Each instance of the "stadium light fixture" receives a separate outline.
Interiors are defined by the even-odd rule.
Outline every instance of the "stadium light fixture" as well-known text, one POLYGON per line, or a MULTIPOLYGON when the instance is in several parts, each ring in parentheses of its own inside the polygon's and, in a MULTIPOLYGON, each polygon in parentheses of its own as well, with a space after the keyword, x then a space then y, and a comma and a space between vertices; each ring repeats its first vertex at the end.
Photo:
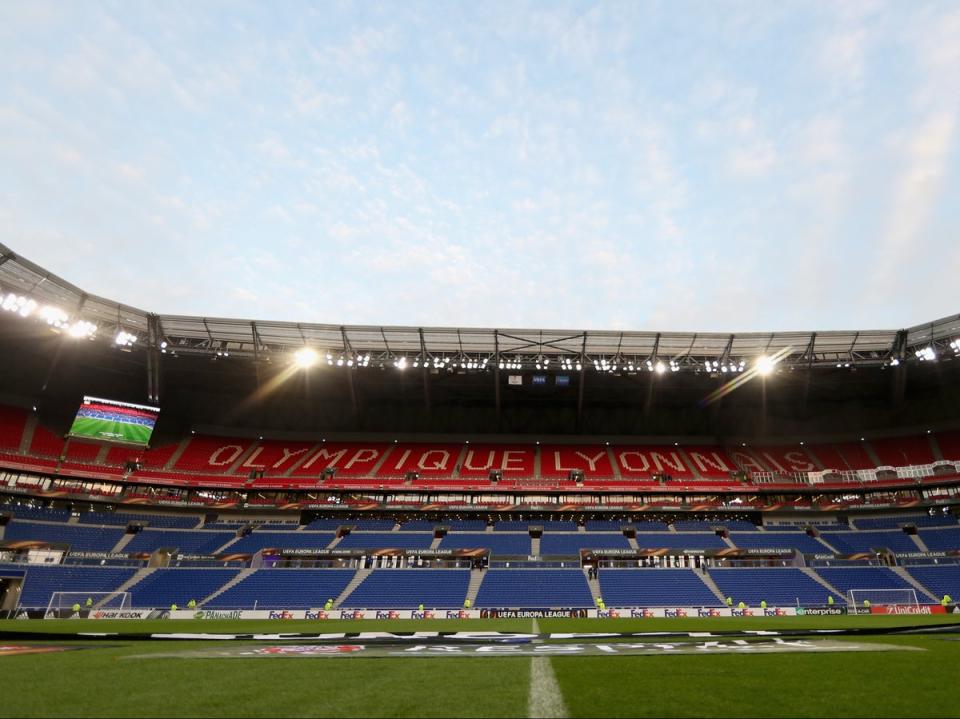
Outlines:
POLYGON ((0 306, 3 310, 15 313, 25 318, 31 315, 37 307, 37 302, 24 296, 9 293, 4 298, 0 306))
POLYGON ((665 373, 667 368, 665 364, 661 361, 658 361, 654 367, 656 373, 661 375, 665 373))
POLYGON ((915 351, 915 356, 921 361, 935 361, 937 358, 937 354, 932 346, 928 346, 915 351))
POLYGON ((766 356, 760 356, 755 363, 756 372, 761 376, 766 376, 772 373, 776 364, 774 360, 766 356))
POLYGON ((129 347, 136 343, 138 338, 133 334, 122 330, 117 333, 114 342, 114 344, 119 347, 129 347))
POLYGON ((82 339, 92 338, 97 330, 97 326, 90 322, 83 320, 78 320, 69 326, 68 334, 73 338, 82 339))
POLYGON ((317 362, 319 358, 317 353, 312 349, 308 347, 304 347, 294 352, 294 361, 297 366, 304 369, 311 367, 317 362))

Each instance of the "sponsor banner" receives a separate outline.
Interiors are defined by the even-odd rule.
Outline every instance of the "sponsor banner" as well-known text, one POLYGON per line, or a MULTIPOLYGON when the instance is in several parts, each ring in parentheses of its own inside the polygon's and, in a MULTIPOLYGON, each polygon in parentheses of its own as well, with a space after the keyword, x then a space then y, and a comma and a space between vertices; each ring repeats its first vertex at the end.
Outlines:
POLYGON ((846 606, 833 605, 835 606, 811 607, 800 607, 796 608, 796 616, 831 616, 848 614, 846 606))
POLYGON ((480 618, 536 619, 544 618, 589 618, 591 609, 503 609, 491 608, 478 610, 480 618))
POLYGON ((364 620, 368 619, 377 620, 464 619, 478 619, 483 616, 481 610, 473 609, 445 609, 405 610, 325 609, 318 609, 276 610, 179 610, 167 612, 171 619, 221 620, 364 620))
POLYGON ((748 607, 743 609, 735 608, 698 607, 650 608, 627 607, 625 608, 592 609, 587 612, 587 617, 604 619, 663 618, 735 617, 796 616, 800 613, 797 607, 748 607))
POLYGON ((156 610, 144 609, 138 610, 134 609, 120 610, 104 609, 89 612, 87 618, 98 620, 144 619, 162 619, 169 618, 171 613, 170 610, 156 610))
POLYGON ((659 640, 650 642, 568 643, 547 644, 523 643, 488 644, 460 643, 450 644, 424 643, 402 646, 358 643, 252 646, 226 647, 161 654, 136 655, 123 658, 274 658, 279 657, 312 658, 357 657, 401 658, 420 657, 443 658, 461 657, 588 656, 644 656, 695 654, 745 654, 898 651, 923 651, 911 646, 818 639, 771 639, 723 639, 704 641, 677 641, 659 640))
POLYGON ((937 604, 929 604, 925 605, 877 605, 869 607, 869 613, 873 614, 916 615, 947 614, 947 607, 937 604))

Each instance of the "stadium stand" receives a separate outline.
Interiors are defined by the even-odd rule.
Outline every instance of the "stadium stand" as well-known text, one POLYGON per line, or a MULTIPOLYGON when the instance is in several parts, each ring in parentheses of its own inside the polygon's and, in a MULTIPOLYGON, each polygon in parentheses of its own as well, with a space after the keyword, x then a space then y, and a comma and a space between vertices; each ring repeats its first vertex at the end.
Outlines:
POLYGON ((468 588, 471 573, 467 570, 453 569, 408 569, 398 570, 383 569, 372 571, 342 604, 343 607, 377 609, 387 608, 398 609, 413 609, 422 604, 426 607, 443 609, 462 607, 468 588))
POLYGON ((336 547, 340 549, 367 549, 390 548, 415 549, 428 549, 433 541, 433 534, 409 533, 396 532, 390 533, 354 532, 342 538, 336 547))
POLYGON ((235 533, 229 532, 171 530, 154 530, 147 528, 135 535, 125 548, 126 552, 150 552, 164 547, 177 548, 181 554, 211 554, 227 542, 235 538, 235 533))
POLYGON ((449 534, 440 541, 439 549, 459 549, 488 548, 494 555, 517 556, 528 556, 531 552, 531 541, 529 536, 525 534, 518 534, 474 533, 459 532, 449 534))
POLYGON ((956 600, 960 595, 960 565, 953 564, 951 565, 938 565, 912 566, 907 569, 908 573, 930 591, 935 597, 951 596, 956 600))
POLYGON ((344 590, 356 574, 354 570, 329 569, 259 569, 204 604, 205 608, 218 609, 257 608, 270 609, 305 609, 323 606, 327 599, 336 599, 344 590))
POLYGON ((822 585, 798 569, 792 568, 739 568, 733 569, 717 568, 709 570, 709 574, 724 596, 732 597, 735 603, 742 601, 751 606, 756 606, 765 601, 772 605, 821 604, 826 602, 828 595, 832 594, 835 602, 844 602, 844 597, 831 593, 822 585))
POLYGON ((5 534, 5 540, 29 540, 46 542, 52 544, 66 544, 74 551, 109 552, 119 541, 124 533, 122 529, 71 525, 60 523, 42 523, 18 520, 7 526, 5 534))
POLYGON ((722 602, 712 592, 694 570, 688 569, 602 569, 598 574, 602 597, 607 605, 617 607, 636 606, 640 607, 701 606, 706 607, 721 606, 722 602))
POLYGON ((829 552, 828 548, 814 538, 799 532, 731 532, 729 538, 738 548, 747 549, 775 548, 786 549, 796 549, 805 553, 818 553, 829 552))
POLYGON ((475 607, 568 607, 572 608, 593 606, 593 600, 583 572, 578 569, 490 569, 486 573, 478 593, 475 607))
POLYGON ((919 531, 919 536, 927 547, 933 551, 947 551, 960 549, 960 528, 938 529, 925 528, 919 531))
POLYGON ((200 601, 239 575, 239 570, 229 569, 188 568, 184 569, 159 568, 130 588, 132 606, 139 608, 167 608, 174 604, 185 607, 190 600, 200 601))
POLYGON ((228 547, 229 552, 246 553, 254 553, 265 548, 280 548, 303 549, 307 548, 324 549, 333 541, 336 535, 329 533, 303 532, 269 532, 258 530, 239 539, 228 547))
POLYGON ((845 594, 852 589, 913 589, 912 585, 887 567, 822 567, 816 570, 818 574, 834 587, 845 594))
POLYGON ((918 552, 918 546, 905 534, 901 531, 866 531, 864 532, 826 532, 821 535, 828 543, 842 553, 864 552, 883 547, 895 552, 918 552))
POLYGON ((629 549, 630 545, 624 535, 609 534, 575 533, 573 534, 546 534, 542 537, 540 545, 540 554, 545 556, 552 555, 558 555, 574 556, 579 555, 580 549, 629 549))
POLYGON ((131 578, 136 571, 130 568, 73 566, 75 565, 53 566, 29 565, 26 569, 26 577, 24 581, 19 604, 21 608, 47 608, 53 592, 88 592, 93 593, 113 591, 131 578))

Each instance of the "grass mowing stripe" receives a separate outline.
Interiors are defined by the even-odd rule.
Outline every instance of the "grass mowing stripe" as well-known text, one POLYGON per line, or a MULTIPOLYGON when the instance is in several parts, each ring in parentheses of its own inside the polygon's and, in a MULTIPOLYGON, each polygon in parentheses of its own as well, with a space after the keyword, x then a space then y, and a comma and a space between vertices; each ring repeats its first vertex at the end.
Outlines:
MULTIPOLYGON (((531 657, 530 679, 528 705, 528 717, 560 718, 569 716, 561 691, 549 657, 531 657)), ((534 618, 532 632, 539 635, 540 631, 538 621, 534 618)), ((536 644, 543 640, 534 640, 536 644)))

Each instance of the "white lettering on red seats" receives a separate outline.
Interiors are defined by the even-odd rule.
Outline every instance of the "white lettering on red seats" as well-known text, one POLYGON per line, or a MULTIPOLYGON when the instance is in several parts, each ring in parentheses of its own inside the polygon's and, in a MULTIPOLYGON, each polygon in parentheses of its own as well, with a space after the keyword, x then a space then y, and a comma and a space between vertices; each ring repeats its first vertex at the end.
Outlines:
POLYGON ((266 466, 262 464, 253 464, 254 460, 261 454, 264 448, 261 446, 255 449, 251 454, 241 465, 242 468, 249 468, 247 469, 256 468, 263 468, 266 466))
POLYGON ((618 460, 623 468, 624 469, 634 472, 645 472, 649 471, 649 467, 648 460, 645 454, 639 451, 623 451, 618 453, 618 460), (627 456, 632 456, 639 457, 643 464, 643 467, 636 467, 631 465, 627 460, 627 456))
POLYGON ((244 451, 242 446, 238 445, 226 445, 218 448, 212 453, 208 461, 209 466, 227 466, 232 464, 244 451), (219 461, 221 454, 225 452, 230 452, 230 456, 225 461, 219 461))
POLYGON ((417 463, 417 467, 422 470, 435 470, 446 469, 451 458, 450 451, 436 449, 424 452, 417 463), (434 455, 439 455, 438 459, 428 462, 428 458, 434 455))
POLYGON ((288 460, 294 457, 296 457, 307 452, 309 448, 305 447, 297 450, 291 450, 285 447, 281 450, 284 456, 272 465, 272 469, 278 469, 288 460))
POLYGON ((524 452, 523 450, 506 450, 504 453, 501 465, 501 470, 505 471, 518 470, 523 470, 524 452), (521 466, 514 467, 510 466, 510 462, 519 462, 521 466), (513 455, 518 455, 515 457, 511 456, 513 455))
POLYGON ((732 451, 730 454, 733 460, 745 469, 762 472, 768 470, 759 461, 747 453, 740 451, 732 451))
POLYGON ((784 459, 791 464, 792 468, 796 471, 815 471, 816 467, 804 454, 802 451, 792 451, 784 454, 784 459))
MULTIPOLYGON (((590 472, 597 472, 597 462, 605 456, 605 450, 601 450, 593 455, 588 455, 578 450, 574 450, 574 454, 587 462, 590 472)), ((565 467, 561 466, 561 454, 562 450, 551 450, 554 457, 554 467, 556 471, 561 472, 577 469, 581 467, 565 467)))
POLYGON ((483 466, 474 466, 473 461, 475 454, 475 450, 472 449, 467 451, 464 461, 464 468, 472 470, 487 470, 491 468, 493 463, 495 452, 494 450, 488 450, 486 460, 483 466))
POLYGON ((313 456, 302 465, 300 469, 309 469, 315 464, 318 459, 324 459, 328 461, 322 468, 330 467, 338 463, 342 457, 346 454, 347 450, 343 449, 332 451, 325 448, 321 448, 315 452, 313 456))
POLYGON ((350 460, 344 465, 345 469, 350 469, 355 464, 363 462, 369 462, 375 460, 380 456, 380 452, 375 449, 358 449, 350 460))
POLYGON ((722 472, 729 472, 731 469, 716 452, 711 452, 712 459, 699 452, 691 451, 687 454, 697 466, 701 472, 707 472, 709 467, 722 472))

